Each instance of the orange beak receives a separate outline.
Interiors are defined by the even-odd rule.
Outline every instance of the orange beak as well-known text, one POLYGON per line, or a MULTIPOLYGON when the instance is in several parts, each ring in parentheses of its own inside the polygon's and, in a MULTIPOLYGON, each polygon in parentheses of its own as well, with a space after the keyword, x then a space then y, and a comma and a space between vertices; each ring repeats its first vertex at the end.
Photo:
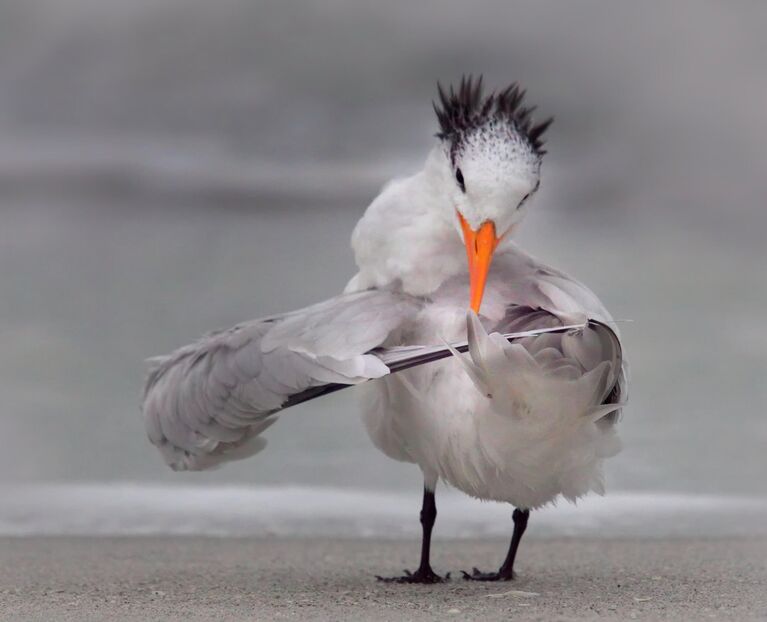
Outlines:
POLYGON ((463 233, 467 253, 470 281, 470 306, 475 312, 479 313, 487 277, 494 252, 500 240, 496 235, 494 222, 485 221, 476 232, 472 229, 461 214, 457 212, 463 233))

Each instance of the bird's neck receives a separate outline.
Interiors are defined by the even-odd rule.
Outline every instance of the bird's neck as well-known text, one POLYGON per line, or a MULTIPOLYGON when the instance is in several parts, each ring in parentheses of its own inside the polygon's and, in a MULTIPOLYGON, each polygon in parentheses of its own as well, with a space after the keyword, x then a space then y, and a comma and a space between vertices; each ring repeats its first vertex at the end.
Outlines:
POLYGON ((412 295, 427 295, 435 290, 447 279, 457 274, 467 273, 465 250, 455 222, 455 216, 445 189, 450 179, 443 156, 436 147, 427 159, 423 170, 410 177, 392 181, 370 205, 356 227, 352 236, 352 245, 359 271, 347 287, 347 291, 378 287, 397 287, 412 295))

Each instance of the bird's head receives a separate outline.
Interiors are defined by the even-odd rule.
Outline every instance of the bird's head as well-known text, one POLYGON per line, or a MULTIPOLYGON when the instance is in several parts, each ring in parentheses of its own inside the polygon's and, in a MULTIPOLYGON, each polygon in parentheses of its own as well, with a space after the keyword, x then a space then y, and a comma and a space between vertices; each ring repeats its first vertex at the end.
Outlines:
POLYGON ((533 108, 523 107, 524 91, 515 83, 501 91, 484 96, 481 77, 476 81, 469 77, 462 80, 457 90, 451 87, 446 91, 438 85, 439 101, 434 104, 440 127, 439 137, 441 144, 440 157, 444 157, 441 168, 444 172, 443 182, 449 196, 450 216, 465 244, 469 264, 470 286, 470 306, 475 312, 479 312, 486 279, 494 250, 503 237, 509 235, 525 214, 527 200, 538 188, 540 181, 540 165, 544 153, 542 135, 553 119, 534 124, 532 118, 533 108))

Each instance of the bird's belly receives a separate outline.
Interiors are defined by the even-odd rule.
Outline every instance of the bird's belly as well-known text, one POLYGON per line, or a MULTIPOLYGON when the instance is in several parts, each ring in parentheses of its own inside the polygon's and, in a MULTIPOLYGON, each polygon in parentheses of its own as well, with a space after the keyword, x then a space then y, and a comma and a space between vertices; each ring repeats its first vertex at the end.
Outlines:
MULTIPOLYGON (((518 507, 533 508, 546 504, 561 494, 572 499, 601 487, 601 459, 597 454, 585 456, 580 445, 594 441, 589 435, 602 433, 595 429, 587 435, 543 433, 539 425, 526 423, 513 415, 513 404, 504 405, 501 415, 488 398, 479 392, 457 360, 451 358, 390 376, 368 384, 364 389, 363 416, 368 432, 375 445, 389 457, 419 464, 428 483, 441 479, 469 495, 482 499, 509 502, 518 507)), ((465 339, 465 310, 458 308, 454 317, 442 308, 439 329, 433 317, 429 324, 430 338, 415 342, 426 343, 440 342, 433 333, 443 330, 447 333, 443 340, 465 339)))
POLYGON ((518 507, 537 507, 550 501, 562 491, 555 473, 546 462, 521 464, 512 453, 517 443, 508 444, 508 437, 515 432, 513 423, 501 420, 490 408, 489 401, 478 392, 455 360, 434 363, 427 372, 405 372, 370 384, 365 390, 367 398, 363 416, 369 434, 375 445, 391 458, 420 465, 427 481, 441 479, 467 494, 481 499, 509 502, 518 507))

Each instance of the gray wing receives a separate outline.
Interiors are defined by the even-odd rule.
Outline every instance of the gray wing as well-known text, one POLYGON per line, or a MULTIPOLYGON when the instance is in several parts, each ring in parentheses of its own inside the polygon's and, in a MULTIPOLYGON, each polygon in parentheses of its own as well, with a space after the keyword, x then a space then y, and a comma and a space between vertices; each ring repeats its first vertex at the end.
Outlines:
POLYGON ((262 449, 267 442, 258 435, 275 421, 276 414, 281 408, 314 396, 328 388, 355 384, 390 373, 389 369, 371 350, 380 346, 409 317, 417 311, 418 303, 414 298, 386 291, 373 290, 340 296, 296 312, 244 323, 227 330, 211 334, 168 355, 149 360, 150 369, 145 388, 142 412, 149 440, 159 448, 166 462, 175 470, 199 470, 212 467, 224 461, 245 458, 262 449))
MULTIPOLYGON (((562 272, 541 263, 515 248, 506 263, 498 266, 508 273, 507 290, 508 307, 505 316, 495 326, 487 327, 502 334, 588 322, 588 327, 580 331, 568 331, 529 338, 521 341, 532 354, 548 349, 544 357, 550 359, 550 367, 562 366, 574 373, 579 369, 581 373, 588 373, 603 361, 610 361, 614 373, 609 395, 605 399, 604 404, 627 402, 627 385, 628 365, 623 352, 617 328, 609 313, 594 293, 583 284, 562 272)), ((604 422, 615 422, 619 417, 621 411, 617 410, 605 416, 604 422)))
MULTIPOLYGON (((627 366, 619 336, 612 327, 598 320, 590 319, 583 328, 576 330, 554 330, 565 326, 563 318, 544 309, 518 305, 508 307, 504 318, 491 329, 501 333, 516 333, 538 329, 548 329, 548 332, 515 340, 534 356, 545 361, 550 369, 562 369, 564 373, 585 374, 593 370, 604 361, 608 361, 614 373, 610 373, 604 392, 603 404, 624 404, 627 400, 627 366)), ((600 424, 613 424, 619 419, 621 410, 617 409, 608 413, 600 420, 600 424)))

